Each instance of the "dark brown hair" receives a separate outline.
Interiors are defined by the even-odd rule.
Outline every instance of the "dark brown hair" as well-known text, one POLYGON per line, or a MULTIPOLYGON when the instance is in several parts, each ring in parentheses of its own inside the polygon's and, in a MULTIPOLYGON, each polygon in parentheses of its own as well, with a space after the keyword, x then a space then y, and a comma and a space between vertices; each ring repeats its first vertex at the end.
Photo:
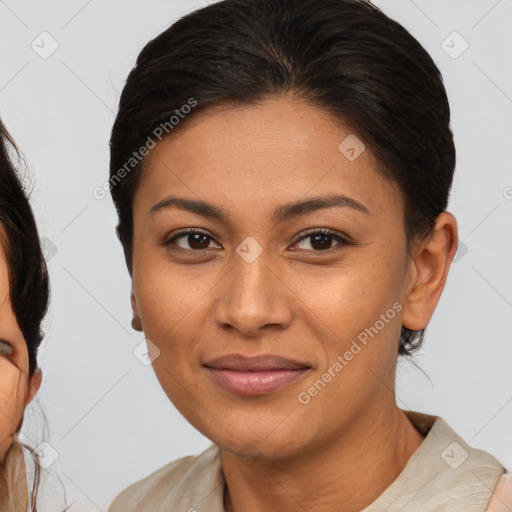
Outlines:
POLYGON ((2 241, 6 255, 9 277, 10 297, 13 310, 27 346, 29 361, 29 374, 32 375, 37 365, 37 352, 44 335, 41 329, 41 323, 47 310, 49 299, 49 285, 47 269, 33 213, 29 203, 28 196, 17 175, 9 154, 9 148, 20 158, 15 143, 0 120, 0 220, 6 232, 6 239, 2 241))
MULTIPOLYGON (((147 44, 141 52, 123 90, 111 138, 110 189, 119 217, 117 232, 123 247, 128 268, 131 273, 133 233, 132 205, 144 160, 135 163, 127 170, 126 164, 139 149, 145 145, 157 127, 169 122, 192 99, 198 104, 185 118, 165 132, 170 134, 206 108, 222 104, 254 104, 271 97, 292 93, 332 115, 360 137, 377 159, 379 173, 399 185, 405 201, 404 224, 408 252, 411 241, 429 236, 434 226, 436 217, 447 208, 455 164, 455 150, 450 125, 450 110, 441 75, 429 54, 408 31, 369 2, 360 0, 224 0, 188 14, 147 44)), ((400 355, 409 355, 422 344, 424 331, 411 331, 403 326, 399 351, 400 355)))
MULTIPOLYGON (((10 298, 13 310, 27 347, 29 362, 29 376, 32 376, 37 366, 37 352, 44 335, 41 329, 41 324, 47 310, 49 301, 49 282, 47 268, 33 213, 29 203, 29 195, 22 185, 10 157, 14 154, 20 162, 20 153, 12 138, 0 120, 0 219, 7 236, 1 240, 6 256, 8 270, 10 298)), ((37 492, 40 482, 39 455, 29 446, 19 443, 29 451, 36 462, 30 501, 31 511, 37 512, 37 492)))

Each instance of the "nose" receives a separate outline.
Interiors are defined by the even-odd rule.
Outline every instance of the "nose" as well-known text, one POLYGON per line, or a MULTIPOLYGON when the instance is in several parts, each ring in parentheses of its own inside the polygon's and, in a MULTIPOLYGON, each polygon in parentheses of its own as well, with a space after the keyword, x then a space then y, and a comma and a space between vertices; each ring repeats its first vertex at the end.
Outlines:
POLYGON ((290 325, 293 315, 292 303, 294 294, 286 283, 276 267, 267 255, 264 250, 256 260, 249 262, 235 252, 232 267, 212 293, 216 294, 213 307, 214 322, 223 329, 234 330, 247 337, 257 337, 270 328, 285 329, 290 325))

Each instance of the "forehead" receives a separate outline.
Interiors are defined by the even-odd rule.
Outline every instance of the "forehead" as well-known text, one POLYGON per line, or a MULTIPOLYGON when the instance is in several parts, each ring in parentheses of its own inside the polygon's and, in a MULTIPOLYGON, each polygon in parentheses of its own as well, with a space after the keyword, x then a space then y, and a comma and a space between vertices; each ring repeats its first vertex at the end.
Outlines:
POLYGON ((166 194, 179 192, 189 197, 217 199, 229 208, 243 207, 252 211, 266 209, 277 202, 295 201, 308 196, 336 192, 345 194, 364 203, 371 203, 376 210, 400 207, 398 186, 377 173, 377 163, 369 148, 364 146, 355 133, 324 111, 296 98, 284 97, 277 99, 271 99, 255 105, 222 106, 209 109, 190 119, 184 127, 162 141, 146 158, 135 201, 146 209, 162 199, 166 194), (346 153, 347 144, 356 150, 356 158, 347 158, 355 154, 346 153))

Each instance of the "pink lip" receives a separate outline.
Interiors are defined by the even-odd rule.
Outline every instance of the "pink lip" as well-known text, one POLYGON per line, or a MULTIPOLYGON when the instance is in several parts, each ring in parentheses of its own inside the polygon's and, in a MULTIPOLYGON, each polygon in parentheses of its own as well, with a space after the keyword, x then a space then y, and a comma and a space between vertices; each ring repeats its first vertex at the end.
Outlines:
POLYGON ((223 387, 233 392, 245 395, 256 395, 267 394, 295 381, 296 381, 312 368, 304 363, 274 355, 263 355, 251 357, 247 357, 240 354, 231 354, 207 361, 204 365, 217 382, 223 387))
POLYGON ((222 370, 211 368, 207 368, 214 377, 223 387, 240 394, 249 395, 257 395, 269 393, 297 380, 310 369, 294 370, 251 371, 246 372, 233 370, 222 370))

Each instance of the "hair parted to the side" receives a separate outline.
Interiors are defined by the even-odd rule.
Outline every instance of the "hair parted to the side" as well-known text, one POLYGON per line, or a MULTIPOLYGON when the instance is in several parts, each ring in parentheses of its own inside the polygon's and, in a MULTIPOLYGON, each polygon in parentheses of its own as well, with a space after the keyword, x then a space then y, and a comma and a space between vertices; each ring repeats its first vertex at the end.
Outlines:
MULTIPOLYGON (((5 237, 0 237, 0 242, 5 253, 8 270, 10 299, 14 313, 27 347, 29 363, 29 376, 32 376, 37 366, 37 354, 44 335, 40 327, 49 305, 49 278, 35 219, 29 201, 28 194, 21 183, 9 154, 9 149, 20 159, 20 154, 14 141, 0 120, 0 221, 5 232, 5 237)), ((37 512, 37 497, 40 478, 39 455, 32 447, 19 443, 31 453, 35 461, 35 468, 30 499, 30 511, 37 512)))
POLYGON ((22 185, 9 155, 9 148, 19 157, 18 149, 2 122, 0 120, 0 221, 6 233, 6 240, 0 240, 6 256, 9 275, 10 297, 13 310, 27 346, 29 361, 29 374, 32 375, 37 365, 37 352, 44 336, 40 326, 47 311, 49 300, 49 283, 48 274, 35 219, 29 203, 28 195, 22 185))
MULTIPOLYGON (((437 216, 447 208, 455 165, 455 149, 450 124, 450 108, 440 72, 427 52, 408 31, 366 0, 223 0, 191 13, 180 19, 144 47, 125 83, 111 137, 110 189, 119 217, 117 232, 123 247, 128 268, 131 274, 133 234, 132 203, 143 168, 144 159, 116 183, 112 179, 159 125, 166 122, 192 98, 198 104, 169 134, 186 126, 187 122, 209 107, 225 104, 254 104, 269 98, 292 94, 327 112, 363 140, 377 160, 379 172, 399 186, 405 202, 404 227, 409 249, 412 241, 422 239, 431 233, 437 216)), ((399 355, 411 355, 423 342, 424 330, 413 331, 402 327, 399 355)))

